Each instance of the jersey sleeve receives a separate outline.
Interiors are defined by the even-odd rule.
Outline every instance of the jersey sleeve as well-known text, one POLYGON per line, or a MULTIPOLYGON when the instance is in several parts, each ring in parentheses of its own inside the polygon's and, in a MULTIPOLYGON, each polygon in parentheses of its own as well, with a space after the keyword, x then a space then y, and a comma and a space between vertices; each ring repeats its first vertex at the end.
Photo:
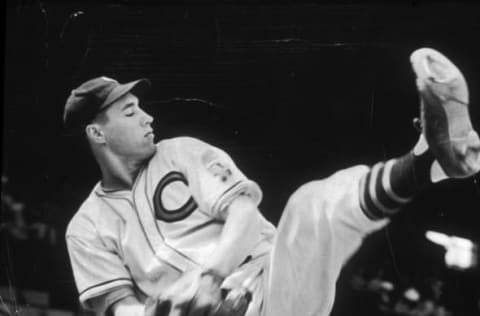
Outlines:
POLYGON ((93 298, 88 301, 90 306, 91 306, 96 315, 100 315, 113 316, 112 306, 116 303, 121 301, 129 297, 136 297, 135 292, 131 286, 122 285, 118 287, 107 293, 93 298))
POLYGON ((192 195, 198 205, 200 210, 218 219, 225 219, 229 203, 236 197, 240 195, 246 195, 252 198, 254 202, 258 205, 262 198, 262 193, 260 188, 255 182, 248 179, 237 167, 229 155, 222 150, 197 139, 184 137, 176 140, 175 144, 173 162, 180 171, 185 175, 192 195))
POLYGON ((79 294, 79 299, 81 304, 88 309, 94 308, 89 305, 89 300, 109 292, 121 286, 133 286, 129 273, 123 264, 120 258, 113 249, 108 249, 97 237, 89 236, 83 236, 67 235, 67 245, 74 276, 79 294))

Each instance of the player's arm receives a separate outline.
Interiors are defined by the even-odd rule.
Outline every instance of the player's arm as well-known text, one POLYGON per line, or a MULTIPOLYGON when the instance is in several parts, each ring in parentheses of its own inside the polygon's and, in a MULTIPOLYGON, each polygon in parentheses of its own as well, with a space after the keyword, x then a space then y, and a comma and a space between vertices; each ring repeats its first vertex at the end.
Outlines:
POLYGON ((173 164, 183 172, 187 178, 192 195, 198 204, 199 210, 217 220, 224 222, 223 230, 216 248, 203 264, 206 271, 210 270, 222 279, 232 273, 248 256, 259 239, 264 220, 257 207, 261 199, 262 194, 258 185, 246 177, 237 167, 231 158, 226 152, 194 138, 183 137, 175 140, 174 147, 173 164))
MULTIPOLYGON (((158 315, 159 310, 163 310, 160 302, 173 304, 172 306, 188 305, 189 312, 193 314, 209 308, 215 308, 220 302, 219 290, 223 279, 227 276, 244 261, 258 240, 262 225, 262 218, 253 200, 245 195, 240 195, 233 199, 225 211, 225 225, 218 246, 206 262, 205 269, 213 272, 214 276, 209 274, 201 275, 194 273, 185 276, 164 293, 159 302, 153 301, 145 306, 132 295, 114 303, 110 308, 112 316, 153 315, 158 315), (199 279, 195 279, 197 274, 199 279)), ((233 311, 227 310, 216 314, 221 315, 233 315, 233 311)), ((169 314, 171 307, 165 309, 165 314, 169 314)))
MULTIPOLYGON (((247 178, 237 167, 228 154, 217 148, 193 138, 184 137, 176 139, 166 146, 165 155, 171 162, 173 166, 177 168, 186 176, 190 191, 198 206, 199 211, 216 220, 224 222, 221 234, 216 247, 203 261, 202 270, 195 273, 185 275, 185 281, 178 280, 177 285, 188 284, 194 284, 187 291, 180 286, 174 286, 163 293, 162 301, 169 300, 182 304, 187 302, 190 312, 195 311, 193 315, 206 310, 218 308, 222 300, 220 287, 224 278, 231 274, 251 253, 260 236, 264 220, 257 208, 262 194, 257 184, 247 178), (187 282, 189 278, 194 282, 187 282)), ((232 315, 232 313, 222 312, 221 315, 232 315)))
MULTIPOLYGON (((246 309, 236 305, 222 305, 221 286, 224 278, 233 272, 245 259, 250 253, 256 242, 258 241, 263 219, 257 209, 256 204, 251 198, 245 195, 240 195, 231 200, 227 207, 224 226, 220 239, 216 248, 207 259, 202 272, 191 271, 191 275, 187 274, 163 294, 160 305, 167 301, 172 301, 172 310, 183 310, 185 306, 189 312, 189 316, 206 314, 212 312, 217 316, 224 316, 243 315, 246 309)), ((159 306, 157 310, 165 310, 159 306)))
POLYGON ((145 316, 145 305, 139 302, 135 296, 128 296, 119 301, 115 302, 110 308, 110 313, 107 314, 115 316, 145 316))
MULTIPOLYGON (((126 300, 129 301, 129 297, 135 298, 134 284, 129 273, 114 247, 104 242, 96 232, 95 221, 85 216, 76 216, 70 223, 67 229, 66 237, 67 247, 79 295, 79 299, 82 306, 87 309, 94 311, 96 315, 105 315, 115 303, 126 300)), ((112 315, 111 312, 107 315, 112 315)))
POLYGON ((143 316, 150 315, 146 313, 145 304, 141 303, 137 298, 135 292, 131 286, 120 286, 102 294, 89 299, 87 303, 91 310, 95 312, 95 315, 116 316, 143 316))
POLYGON ((206 263, 205 268, 224 278, 230 274, 246 259, 250 252, 258 241, 262 226, 262 219, 255 203, 249 196, 241 195, 232 200, 225 213, 227 214, 223 230, 218 245, 206 263))

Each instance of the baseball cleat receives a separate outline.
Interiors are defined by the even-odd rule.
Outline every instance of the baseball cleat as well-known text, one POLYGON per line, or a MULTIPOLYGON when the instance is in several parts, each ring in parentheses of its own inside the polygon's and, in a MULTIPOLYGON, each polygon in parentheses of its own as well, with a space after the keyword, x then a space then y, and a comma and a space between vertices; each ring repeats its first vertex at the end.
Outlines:
POLYGON ((461 72, 453 63, 440 53, 430 48, 422 48, 413 52, 410 57, 411 64, 416 75, 416 83, 421 99, 421 124, 422 132, 428 144, 445 173, 450 177, 457 178, 466 178, 480 171, 480 138, 472 126, 468 111, 469 97, 467 84, 461 72))

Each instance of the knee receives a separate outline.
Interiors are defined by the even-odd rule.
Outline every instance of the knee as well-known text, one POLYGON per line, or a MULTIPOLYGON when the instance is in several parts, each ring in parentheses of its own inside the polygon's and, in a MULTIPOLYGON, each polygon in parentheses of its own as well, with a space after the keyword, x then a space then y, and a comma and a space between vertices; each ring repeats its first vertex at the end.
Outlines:
POLYGON ((300 220, 304 221, 305 220, 310 221, 312 218, 313 212, 318 209, 317 205, 319 201, 323 200, 324 185, 324 181, 321 180, 317 181, 312 181, 304 184, 297 189, 290 197, 283 212, 282 217, 287 219, 290 222, 296 222, 300 220))

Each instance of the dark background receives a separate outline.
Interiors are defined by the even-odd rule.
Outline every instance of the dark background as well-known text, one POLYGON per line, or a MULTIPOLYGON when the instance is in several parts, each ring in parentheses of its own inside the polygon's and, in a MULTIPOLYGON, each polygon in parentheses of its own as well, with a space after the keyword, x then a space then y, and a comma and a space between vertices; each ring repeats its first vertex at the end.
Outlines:
MULTIPOLYGON (((403 154, 414 145, 418 135, 410 122, 418 113, 418 98, 409 61, 409 54, 418 47, 432 47, 449 56, 462 70, 469 83, 471 95, 471 113, 476 129, 480 129, 480 18, 480 5, 471 3, 414 1, 387 5, 375 2, 327 1, 256 5, 240 1, 191 5, 187 3, 158 5, 153 2, 127 1, 65 2, 9 0, 6 5, 3 150, 2 172, 9 177, 9 190, 30 207, 32 216, 43 218, 57 229, 59 236, 57 248, 49 254, 35 254, 25 260, 38 280, 36 286, 50 289, 54 305, 69 308, 76 305, 76 295, 63 237, 67 223, 99 177, 99 172, 80 137, 68 134, 62 127, 63 106, 71 90, 82 82, 95 76, 106 75, 123 82, 147 76, 154 87, 144 101, 144 108, 155 117, 154 126, 158 139, 189 134, 227 150, 246 175, 259 183, 265 194, 260 208, 267 218, 276 223, 290 194, 302 183, 327 176, 337 169, 360 163, 368 164, 403 154)), ((361 252, 352 263, 371 267, 386 266, 391 278, 403 284, 413 284, 418 280, 433 275, 453 280, 456 290, 478 293, 480 287, 466 281, 478 278, 478 274, 455 274, 444 269, 442 250, 425 240, 424 234, 427 228, 480 241, 480 188, 478 182, 469 179, 448 181, 424 192, 397 217, 392 225, 368 238, 361 252)))

